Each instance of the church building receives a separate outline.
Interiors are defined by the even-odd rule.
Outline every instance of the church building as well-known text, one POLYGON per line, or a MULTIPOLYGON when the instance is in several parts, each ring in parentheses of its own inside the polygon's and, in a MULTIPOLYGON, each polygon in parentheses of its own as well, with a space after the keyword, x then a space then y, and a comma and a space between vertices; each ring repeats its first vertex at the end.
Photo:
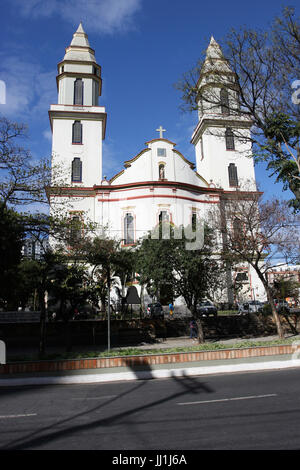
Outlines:
MULTIPOLYGON (((235 139, 233 129, 246 137, 250 135, 251 122, 237 113, 228 113, 228 103, 237 99, 232 88, 221 96, 221 105, 213 111, 206 109, 206 103, 199 102, 198 121, 190 142, 195 146, 195 164, 188 160, 177 148, 176 143, 166 139, 166 131, 159 123, 156 130, 149 129, 149 137, 142 149, 137 141, 137 153, 124 162, 124 167, 110 179, 102 175, 102 162, 105 157, 102 150, 102 142, 105 138, 107 115, 105 108, 99 103, 102 82, 100 65, 96 63, 95 52, 90 46, 87 35, 80 24, 65 52, 63 60, 58 63, 57 87, 58 91, 58 103, 51 105, 49 115, 52 134, 52 168, 59 168, 64 180, 59 191, 52 191, 50 197, 52 211, 58 206, 67 208, 69 216, 78 220, 88 219, 101 228, 106 227, 111 238, 118 238, 124 247, 134 245, 140 238, 151 230, 162 220, 168 220, 176 227, 190 225, 194 219, 205 219, 208 210, 215 205, 219 205, 222 199, 239 190, 241 182, 248 181, 249 191, 257 192, 251 146, 247 139, 235 139)), ((216 70, 222 71, 229 81, 234 80, 234 75, 217 42, 212 37, 206 53, 206 57, 199 78, 198 87, 204 87, 212 92, 218 88, 213 79, 216 70)), ((232 283, 237 276, 243 284, 244 300, 252 299, 265 300, 264 289, 251 266, 242 266, 239 271, 231 272, 232 283)), ((232 290, 228 289, 226 301, 234 302, 232 290)), ((58 184, 53 172, 53 188, 58 184)))

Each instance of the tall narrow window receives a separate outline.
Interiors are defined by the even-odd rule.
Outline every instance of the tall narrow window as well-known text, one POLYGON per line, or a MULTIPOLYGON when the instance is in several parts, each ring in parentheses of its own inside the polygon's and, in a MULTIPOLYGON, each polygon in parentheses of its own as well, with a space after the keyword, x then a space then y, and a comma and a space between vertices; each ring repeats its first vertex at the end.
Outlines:
POLYGON ((161 211, 159 215, 159 223, 166 222, 170 221, 169 220, 169 215, 167 211, 161 211))
POLYGON ((80 121, 76 121, 73 123, 72 130, 72 143, 75 144, 82 144, 82 125, 80 121))
POLYGON ((81 158, 74 158, 72 162, 72 174, 71 176, 72 182, 81 182, 82 180, 82 163, 80 159, 81 158))
POLYGON ((221 112, 223 115, 227 115, 230 114, 229 109, 229 101, 228 90, 224 88, 222 88, 220 92, 220 96, 221 112))
POLYGON ((234 163, 230 163, 228 167, 229 185, 229 186, 236 187, 238 186, 238 181, 237 168, 235 164, 234 163))
POLYGON ((80 216, 76 215, 74 215, 71 217, 70 226, 70 233, 69 231, 70 243, 72 244, 76 242, 80 239, 81 235, 82 225, 80 216))
POLYGON ((81 78, 77 78, 74 83, 74 105, 83 105, 83 82, 81 78))
POLYGON ((233 133, 231 129, 226 129, 225 136, 226 146, 226 150, 235 150, 234 134, 233 133))
POLYGON ((92 83, 92 102, 93 106, 98 106, 99 87, 98 82, 95 80, 93 80, 92 83))
POLYGON ((192 229, 194 230, 196 228, 197 220, 197 214, 196 212, 192 212, 192 229))
POLYGON ((243 237, 242 236, 243 226, 242 222, 239 218, 235 217, 232 222, 232 232, 230 238, 231 244, 237 248, 242 247, 244 243, 243 237))
POLYGON ((165 178, 165 166, 164 164, 160 164, 159 167, 159 178, 160 180, 164 180, 165 178))
POLYGON ((134 219, 131 213, 126 213, 124 220, 124 244, 133 244, 134 242, 134 219))

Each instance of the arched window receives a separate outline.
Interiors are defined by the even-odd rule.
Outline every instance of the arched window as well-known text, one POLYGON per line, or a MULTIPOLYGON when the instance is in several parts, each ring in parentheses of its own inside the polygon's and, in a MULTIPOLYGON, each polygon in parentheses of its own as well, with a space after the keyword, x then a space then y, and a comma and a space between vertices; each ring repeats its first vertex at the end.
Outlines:
POLYGON ((82 144, 82 125, 80 121, 76 121, 73 123, 72 130, 72 143, 75 144, 82 144))
POLYGON ((169 215, 167 211, 161 211, 159 214, 159 223, 165 222, 169 222, 169 215))
POLYGON ((72 162, 72 177, 71 175, 72 182, 81 182, 82 180, 82 163, 80 159, 81 158, 74 158, 72 162))
POLYGON ((235 150, 234 134, 233 134, 232 130, 228 128, 227 130, 226 128, 225 136, 226 146, 226 150, 235 150))
POLYGON ((76 242, 81 238, 82 232, 82 223, 81 219, 79 215, 73 215, 71 216, 70 225, 70 232, 69 230, 70 243, 72 244, 76 242))
POLYGON ((160 180, 164 180, 165 178, 165 165, 163 164, 159 164, 159 178, 160 180))
POLYGON ((81 78, 77 78, 74 83, 74 105, 83 105, 83 82, 81 78))
POLYGON ((135 243, 134 242, 134 218, 132 214, 127 212, 124 218, 124 244, 126 245, 135 243))
POLYGON ((236 187, 238 186, 238 181, 237 168, 235 164, 234 163, 230 163, 228 167, 228 168, 229 186, 236 187))
POLYGON ((229 109, 229 99, 228 90, 224 88, 223 87, 220 91, 220 95, 221 113, 225 115, 226 115, 230 114, 229 109))

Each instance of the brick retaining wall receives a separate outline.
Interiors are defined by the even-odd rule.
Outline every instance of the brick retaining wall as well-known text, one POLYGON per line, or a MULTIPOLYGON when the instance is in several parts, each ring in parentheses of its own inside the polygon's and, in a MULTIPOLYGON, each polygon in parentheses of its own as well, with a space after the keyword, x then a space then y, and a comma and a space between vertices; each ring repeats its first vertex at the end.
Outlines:
POLYGON ((242 358, 268 356, 277 355, 291 354, 295 351, 292 345, 279 345, 275 346, 265 346, 236 349, 176 353, 170 353, 134 356, 84 359, 49 361, 11 363, 0 366, 0 374, 16 374, 31 373, 72 371, 86 369, 91 369, 121 367, 132 367, 132 368, 144 366, 149 367, 156 364, 167 364, 214 360, 238 359, 242 358))

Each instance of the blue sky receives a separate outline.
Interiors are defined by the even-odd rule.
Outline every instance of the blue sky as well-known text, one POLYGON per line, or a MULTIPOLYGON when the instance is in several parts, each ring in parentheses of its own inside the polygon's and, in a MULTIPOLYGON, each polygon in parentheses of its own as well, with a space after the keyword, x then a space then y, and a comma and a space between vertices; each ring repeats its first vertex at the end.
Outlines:
MULTIPOLYGON (((242 26, 266 29, 276 14, 280 14, 282 7, 291 3, 283 0, 242 2, 234 0, 207 2, 199 0, 76 0, 0 0, 0 80, 5 81, 7 94, 6 104, 0 104, 0 113, 11 119, 26 123, 29 129, 28 145, 35 159, 51 154, 51 137, 48 114, 50 104, 57 102, 56 78, 58 62, 62 60, 65 49, 71 42, 73 34, 81 20, 88 36, 91 47, 95 49, 97 62, 102 66, 103 87, 99 105, 105 106, 108 117, 106 138, 103 149, 103 174, 110 177, 123 168, 123 162, 133 157, 145 147, 145 142, 159 136, 155 129, 162 125, 166 130, 164 137, 176 143, 176 148, 190 160, 195 162, 194 149, 189 140, 197 120, 195 115, 183 114, 179 108, 181 104, 180 94, 173 86, 185 72, 192 68, 208 46, 212 34, 222 47, 222 40, 231 27, 238 28, 242 26)), ((282 186, 267 175, 264 165, 256 167, 257 181, 268 197, 274 195, 288 198, 290 193, 282 192, 282 186)))

